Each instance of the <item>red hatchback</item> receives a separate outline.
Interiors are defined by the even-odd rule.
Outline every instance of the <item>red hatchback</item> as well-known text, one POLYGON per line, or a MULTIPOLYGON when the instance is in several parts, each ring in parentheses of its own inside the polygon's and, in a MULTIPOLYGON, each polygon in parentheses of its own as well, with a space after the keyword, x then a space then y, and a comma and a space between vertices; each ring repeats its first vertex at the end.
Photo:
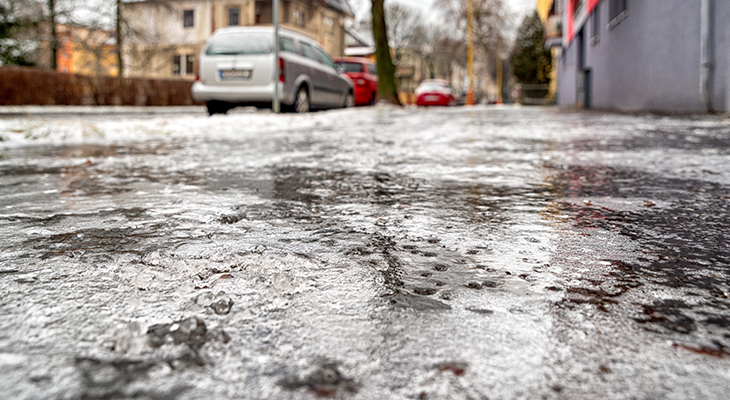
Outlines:
POLYGON ((419 106, 453 106, 457 104, 458 95, 448 84, 445 80, 429 79, 421 82, 415 92, 416 98, 416 104, 419 106))
POLYGON ((354 89, 355 105, 371 105, 376 102, 378 79, 377 72, 375 64, 368 59, 355 57, 334 58, 335 64, 339 72, 349 77, 353 82, 354 89))

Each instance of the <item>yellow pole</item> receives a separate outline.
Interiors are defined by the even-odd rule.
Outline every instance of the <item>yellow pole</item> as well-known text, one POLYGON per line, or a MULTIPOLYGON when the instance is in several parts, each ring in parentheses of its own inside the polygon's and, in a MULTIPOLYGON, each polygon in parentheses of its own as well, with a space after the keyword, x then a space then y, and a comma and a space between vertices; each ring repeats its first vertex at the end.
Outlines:
POLYGON ((497 104, 502 104, 503 100, 503 79, 502 75, 503 73, 502 69, 501 46, 501 39, 502 38, 498 39, 497 54, 497 87, 498 89, 497 104))
POLYGON ((473 94, 474 82, 473 59, 474 58, 473 51, 473 0, 468 0, 468 25, 467 29, 468 47, 468 73, 469 85, 467 93, 467 97, 465 103, 468 105, 474 105, 474 99, 473 94))

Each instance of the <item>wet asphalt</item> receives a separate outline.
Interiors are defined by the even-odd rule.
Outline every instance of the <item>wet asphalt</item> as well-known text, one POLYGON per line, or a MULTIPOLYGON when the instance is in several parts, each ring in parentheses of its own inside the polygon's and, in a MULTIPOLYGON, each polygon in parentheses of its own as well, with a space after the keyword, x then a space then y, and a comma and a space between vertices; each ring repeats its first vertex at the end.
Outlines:
POLYGON ((208 117, 198 108, 167 114, 124 112, 17 113, 0 118, 0 395, 9 399, 300 399, 323 398, 354 399, 726 399, 730 384, 730 118, 719 116, 628 115, 543 108, 495 107, 425 109, 374 107, 282 116, 242 109, 229 115, 208 117))

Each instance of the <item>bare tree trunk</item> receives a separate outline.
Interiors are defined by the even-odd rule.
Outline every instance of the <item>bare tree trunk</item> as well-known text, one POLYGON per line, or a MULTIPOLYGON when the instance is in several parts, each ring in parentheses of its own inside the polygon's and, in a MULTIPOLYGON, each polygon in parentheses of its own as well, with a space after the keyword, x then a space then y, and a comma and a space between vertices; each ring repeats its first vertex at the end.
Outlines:
POLYGON ((49 17, 50 31, 51 36, 50 41, 51 58, 50 63, 52 70, 57 71, 58 67, 58 50, 59 44, 57 32, 56 19, 56 13, 55 0, 48 0, 49 17))
POLYGON ((375 41, 376 53, 375 51, 379 81, 378 84, 378 98, 393 104, 401 105, 397 93, 397 87, 395 79, 395 73, 396 69, 394 65, 391 57, 387 34, 387 29, 385 21, 384 0, 372 0, 372 18, 373 36, 375 41))
POLYGON ((123 75, 124 67, 122 54, 123 52, 122 22, 122 7, 123 5, 122 0, 116 0, 116 51, 118 71, 117 76, 121 78, 123 75))

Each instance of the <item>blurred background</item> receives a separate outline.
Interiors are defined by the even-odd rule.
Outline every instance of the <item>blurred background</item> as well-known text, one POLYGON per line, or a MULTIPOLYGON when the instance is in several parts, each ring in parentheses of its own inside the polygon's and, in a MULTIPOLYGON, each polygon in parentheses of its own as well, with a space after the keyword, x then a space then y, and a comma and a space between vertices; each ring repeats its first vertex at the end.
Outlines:
MULTIPOLYGON (((730 55, 728 51, 730 6, 727 1, 638 0, 388 0, 384 2, 387 37, 398 98, 402 104, 415 104, 415 90, 424 79, 446 80, 461 103, 471 89, 474 103, 556 104, 586 108, 694 112, 726 112, 730 107, 730 55), (469 51, 468 31, 472 33, 472 45, 469 51)), ((0 0, 0 75, 3 79, 1 104, 123 104, 146 105, 190 104, 189 84, 196 79, 196 59, 207 39, 218 27, 272 25, 272 0, 0 0), (48 72, 75 75, 59 77, 48 72)), ((383 0, 281 0, 279 20, 283 27, 311 36, 334 57, 351 56, 376 60, 371 8, 383 0)))

